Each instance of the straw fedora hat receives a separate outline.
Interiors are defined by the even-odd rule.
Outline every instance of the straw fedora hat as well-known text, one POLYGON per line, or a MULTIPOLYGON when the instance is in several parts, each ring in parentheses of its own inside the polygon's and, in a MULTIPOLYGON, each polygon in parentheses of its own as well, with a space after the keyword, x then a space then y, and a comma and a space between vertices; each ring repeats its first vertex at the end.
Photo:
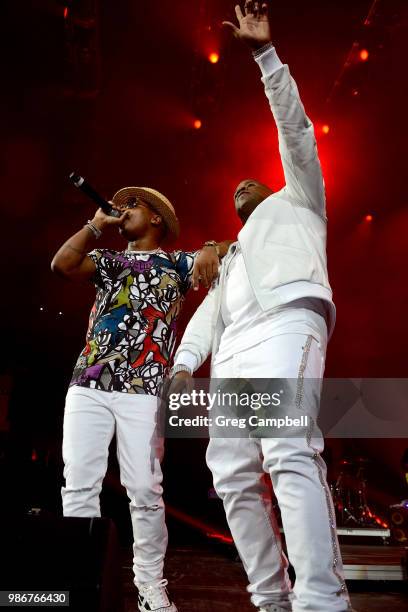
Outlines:
POLYGON ((126 204, 129 198, 138 197, 149 205, 162 217, 167 229, 166 240, 174 240, 178 238, 180 231, 180 226, 173 206, 165 196, 156 190, 146 187, 125 187, 116 192, 112 199, 113 202, 119 209, 126 204))

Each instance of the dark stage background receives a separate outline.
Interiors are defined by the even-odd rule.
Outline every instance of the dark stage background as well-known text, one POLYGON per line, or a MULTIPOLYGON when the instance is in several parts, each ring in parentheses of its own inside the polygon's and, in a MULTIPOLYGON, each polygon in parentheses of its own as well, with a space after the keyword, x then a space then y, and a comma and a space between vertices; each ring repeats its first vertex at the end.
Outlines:
MULTIPOLYGON (((283 179, 277 148, 276 132, 261 85, 259 72, 247 50, 220 28, 221 20, 233 18, 234 1, 226 0, 132 0, 65 2, 50 0, 3 0, 0 5, 0 38, 2 69, 1 207, 2 211, 1 390, 1 494, 3 506, 26 508, 36 505, 60 512, 59 490, 62 476, 60 449, 64 397, 74 361, 83 345, 93 288, 66 284, 50 273, 50 259, 61 243, 93 215, 93 207, 68 184, 67 176, 75 168, 107 196, 126 185, 148 185, 163 191, 174 203, 183 228, 179 246, 187 250, 198 246, 206 239, 234 238, 239 228, 232 202, 233 189, 241 179, 253 176, 279 189, 283 179), (209 62, 209 53, 219 53, 218 63, 209 62), (202 129, 193 128, 199 118, 202 129)), ((406 377, 407 329, 406 237, 408 232, 407 188, 407 75, 408 7, 403 1, 346 0, 339 2, 293 0, 273 3, 273 35, 277 50, 296 78, 309 116, 314 120, 327 189, 329 224, 328 263, 338 312, 338 323, 328 350, 327 377, 406 377), (359 55, 364 48, 369 52, 365 62, 359 55)), ((205 441, 168 441, 166 464, 166 498, 170 505, 190 516, 205 518, 213 507, 206 494, 212 482, 204 464, 205 441)), ((408 496, 399 463, 407 440, 329 441, 327 458, 334 477, 340 457, 364 455, 369 458, 369 495, 382 506, 408 496)), ((105 512, 126 517, 126 497, 119 486, 114 460, 106 481, 105 512)), ((190 295, 184 309, 180 333, 204 294, 190 295)), ((104 236, 104 245, 120 246, 120 238, 104 236)))

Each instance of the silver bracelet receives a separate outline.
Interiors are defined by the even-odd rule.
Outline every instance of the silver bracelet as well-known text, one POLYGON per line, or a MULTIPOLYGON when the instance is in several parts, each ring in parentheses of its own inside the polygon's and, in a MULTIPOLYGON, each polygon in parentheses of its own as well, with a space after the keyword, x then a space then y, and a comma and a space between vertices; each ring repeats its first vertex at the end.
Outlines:
POLYGON ((268 50, 272 48, 274 46, 272 42, 269 42, 267 43, 258 49, 252 52, 255 59, 259 57, 268 50))
POLYGON ((101 237, 102 233, 102 231, 95 226, 92 222, 93 221, 88 220, 86 224, 83 226, 90 230, 96 239, 98 239, 101 237))
POLYGON ((190 374, 191 377, 193 373, 191 369, 191 368, 183 364, 177 364, 179 365, 174 365, 170 373, 172 379, 178 372, 186 372, 190 374))

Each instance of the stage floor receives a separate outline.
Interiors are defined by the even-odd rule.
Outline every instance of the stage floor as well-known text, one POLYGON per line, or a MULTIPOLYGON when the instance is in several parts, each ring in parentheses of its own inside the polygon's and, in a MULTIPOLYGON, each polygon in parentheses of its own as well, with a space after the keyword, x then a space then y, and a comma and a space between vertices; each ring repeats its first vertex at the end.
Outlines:
MULTIPOLYGON (((254 612, 255 608, 250 604, 246 588, 246 579, 241 564, 227 547, 212 546, 211 544, 207 547, 170 546, 168 551, 165 576, 168 580, 172 596, 180 612, 221 612, 225 611, 254 612)), ((348 581, 352 602, 357 612, 400 612, 408 607, 407 583, 376 581, 348 581)), ((125 612, 137 612, 136 591, 132 583, 131 558, 131 551, 125 551, 123 563, 123 576, 125 607, 125 612)))

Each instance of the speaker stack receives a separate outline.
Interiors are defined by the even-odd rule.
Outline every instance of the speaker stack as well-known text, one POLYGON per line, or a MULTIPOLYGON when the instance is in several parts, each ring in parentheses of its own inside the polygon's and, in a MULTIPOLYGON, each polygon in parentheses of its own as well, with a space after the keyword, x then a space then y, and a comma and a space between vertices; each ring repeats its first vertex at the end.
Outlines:
POLYGON ((0 528, 0 591, 49 592, 69 592, 69 610, 93 612, 120 612, 123 608, 121 572, 121 558, 115 525, 110 519, 96 518, 65 518, 53 516, 29 516, 10 518, 2 517, 0 528))

